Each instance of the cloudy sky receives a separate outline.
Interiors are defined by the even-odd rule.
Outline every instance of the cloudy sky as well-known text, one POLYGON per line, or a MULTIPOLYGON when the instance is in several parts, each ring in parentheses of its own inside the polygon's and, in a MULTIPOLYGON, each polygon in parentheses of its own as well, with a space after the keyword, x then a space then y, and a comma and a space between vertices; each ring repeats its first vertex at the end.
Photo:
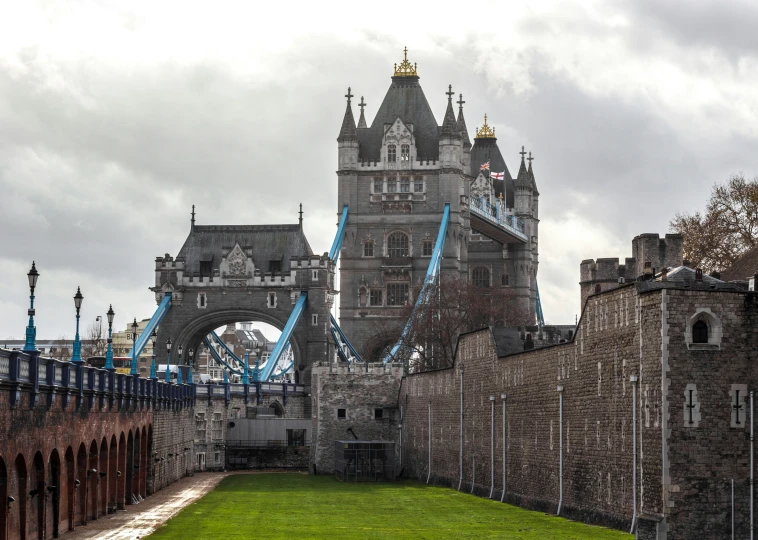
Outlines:
POLYGON ((190 205, 197 204, 198 224, 295 223, 298 203, 305 203, 305 230, 316 253, 329 250, 336 224, 336 143, 348 86, 366 99, 369 123, 389 86, 392 67, 407 44, 429 103, 441 123, 449 84, 466 99, 465 112, 471 134, 485 112, 497 130, 500 147, 515 174, 521 145, 534 152, 541 207, 539 280, 547 322, 572 323, 579 308, 578 265, 583 258, 631 256, 630 238, 642 232, 666 232, 673 213, 702 208, 712 184, 735 172, 756 175, 758 155, 758 9, 754 3, 731 1, 531 2, 511 5, 501 2, 385 2, 370 5, 353 2, 257 2, 117 1, 107 2, 6 2, 0 21, 0 338, 23 338, 28 298, 26 273, 34 259, 41 274, 37 291, 38 337, 74 336, 73 295, 80 284, 84 295, 83 320, 89 322, 113 304, 119 329, 133 318, 149 318, 156 306, 151 292, 154 258, 167 252, 175 256, 188 232, 190 205))

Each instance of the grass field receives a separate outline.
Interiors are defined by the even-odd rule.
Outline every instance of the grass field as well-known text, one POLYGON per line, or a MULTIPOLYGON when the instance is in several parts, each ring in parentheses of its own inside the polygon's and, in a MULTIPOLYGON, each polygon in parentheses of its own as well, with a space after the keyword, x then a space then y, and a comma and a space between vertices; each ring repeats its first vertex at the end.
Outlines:
POLYGON ((458 492, 448 488, 434 487, 412 481, 399 481, 391 483, 342 483, 329 476, 312 476, 294 473, 270 473, 266 474, 241 474, 225 478, 214 491, 189 506, 150 536, 150 540, 169 539, 195 540, 248 538, 265 539, 549 539, 620 539, 631 540, 631 536, 621 532, 574 522, 458 492))

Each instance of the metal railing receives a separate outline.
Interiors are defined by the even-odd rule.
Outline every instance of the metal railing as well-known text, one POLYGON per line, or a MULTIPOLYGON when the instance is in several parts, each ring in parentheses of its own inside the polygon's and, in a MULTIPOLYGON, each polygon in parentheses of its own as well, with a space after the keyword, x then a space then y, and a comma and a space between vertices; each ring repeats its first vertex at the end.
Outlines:
POLYGON ((525 226, 523 220, 512 215, 508 215, 501 212, 498 206, 492 205, 482 197, 471 196, 470 210, 476 214, 492 223, 505 229, 519 238, 526 241, 525 226))

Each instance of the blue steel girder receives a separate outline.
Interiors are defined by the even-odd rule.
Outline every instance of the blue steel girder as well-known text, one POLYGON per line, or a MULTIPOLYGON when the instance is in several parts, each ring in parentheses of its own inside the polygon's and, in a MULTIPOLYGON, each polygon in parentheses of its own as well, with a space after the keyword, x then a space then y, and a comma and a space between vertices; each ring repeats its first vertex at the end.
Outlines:
POLYGON ((130 350, 127 356, 133 358, 138 357, 144 349, 153 332, 158 326, 170 308, 172 299, 171 293, 165 293, 164 297, 146 326, 141 335, 139 335, 132 350, 130 350), (134 351, 134 357, 132 355, 134 351))
POLYGON ((274 368, 279 361, 283 353, 287 347, 295 327, 301 316, 304 310, 307 299, 307 291, 301 291, 298 299, 283 330, 281 335, 274 348, 268 361, 261 371, 260 378, 261 381, 267 381, 270 377, 274 368))
POLYGON ((330 259, 336 264, 338 260, 343 240, 348 219, 348 206, 344 205, 338 226, 338 230, 329 253, 330 259))
POLYGON ((338 353, 341 358, 349 363, 352 358, 359 362, 363 362, 363 359, 349 341, 339 326, 335 318, 330 314, 330 330, 334 338, 338 353))
POLYGON ((229 355, 234 361, 241 365, 243 362, 243 360, 236 356, 236 355, 230 347, 228 347, 226 343, 224 343, 215 331, 212 331, 210 335, 213 337, 214 341, 220 345, 229 355))
POLYGON ((232 372, 239 375, 243 372, 233 367, 223 360, 223 359, 216 349, 213 346, 207 336, 203 339, 203 343, 209 351, 214 360, 223 365, 227 368, 232 372))
POLYGON ((540 297, 538 285, 535 280, 536 298, 536 314, 539 326, 543 328, 545 324, 544 317, 540 297))

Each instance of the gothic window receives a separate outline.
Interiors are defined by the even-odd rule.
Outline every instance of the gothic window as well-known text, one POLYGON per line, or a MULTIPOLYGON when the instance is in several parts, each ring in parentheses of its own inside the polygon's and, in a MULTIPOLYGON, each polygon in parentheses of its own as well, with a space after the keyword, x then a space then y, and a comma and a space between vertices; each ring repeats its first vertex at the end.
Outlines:
POLYGON ((396 145, 388 145, 387 150, 388 158, 388 162, 392 162, 392 163, 396 162, 396 145))
POLYGON ((318 326, 318 314, 312 314, 312 320, 311 324, 314 326, 318 326))
POLYGON ((423 177, 416 177, 414 181, 414 192, 416 193, 420 193, 424 192, 424 184, 423 177))
POLYGON ((602 289, 600 284, 597 284, 596 283, 594 292, 596 293, 600 293, 602 289))
POLYGON ((373 240, 369 240, 364 243, 363 248, 363 256, 366 257, 373 257, 374 255, 374 242, 373 240))
POLYGON ((359 290, 359 305, 360 307, 364 307, 366 306, 367 296, 367 292, 366 288, 362 286, 359 290))
POLYGON ((489 270, 485 267, 475 267, 472 274, 472 279, 474 286, 479 287, 490 287, 490 274, 489 270))
POLYGON ((388 243, 387 252, 388 257, 409 257, 409 243, 408 236, 401 232, 395 232, 388 235, 387 245, 388 243))
POLYGON ((393 193, 397 192, 397 183, 395 179, 388 179, 387 182, 387 192, 389 193, 393 193))
POLYGON ((408 144, 402 144, 401 147, 401 161, 407 162, 410 158, 410 148, 408 144))
POLYGON ((222 414, 219 412, 215 412, 212 421, 212 440, 222 440, 222 435, 223 431, 222 426, 222 414))
POLYGON ((275 292, 269 292, 267 296, 267 307, 270 308, 276 308, 277 306, 277 297, 275 292))
POLYGON ((708 343, 708 328, 707 324, 703 320, 699 320, 693 324, 692 329, 692 343, 708 343))
POLYGON ((391 283, 387 285, 387 306, 398 306, 407 305, 409 298, 409 283, 391 283))
POLYGON ((370 293, 370 306, 381 306, 383 302, 383 291, 380 289, 372 289, 370 293))
POLYGON ((507 273, 503 273, 501 277, 501 284, 504 286, 508 286, 509 284, 509 278, 507 273))
POLYGON ((433 247, 432 241, 429 239, 425 239, 422 244, 422 256, 429 257, 432 255, 433 247))
POLYGON ((374 193, 378 194, 383 193, 384 189, 383 183, 383 179, 379 178, 375 178, 373 182, 373 189, 374 193))
POLYGON ((400 192, 403 193, 409 193, 410 191, 410 181, 409 177, 401 177, 400 184, 400 192))
POLYGON ((197 307, 201 309, 205 309, 207 306, 207 300, 206 293, 198 293, 197 303, 197 307))

